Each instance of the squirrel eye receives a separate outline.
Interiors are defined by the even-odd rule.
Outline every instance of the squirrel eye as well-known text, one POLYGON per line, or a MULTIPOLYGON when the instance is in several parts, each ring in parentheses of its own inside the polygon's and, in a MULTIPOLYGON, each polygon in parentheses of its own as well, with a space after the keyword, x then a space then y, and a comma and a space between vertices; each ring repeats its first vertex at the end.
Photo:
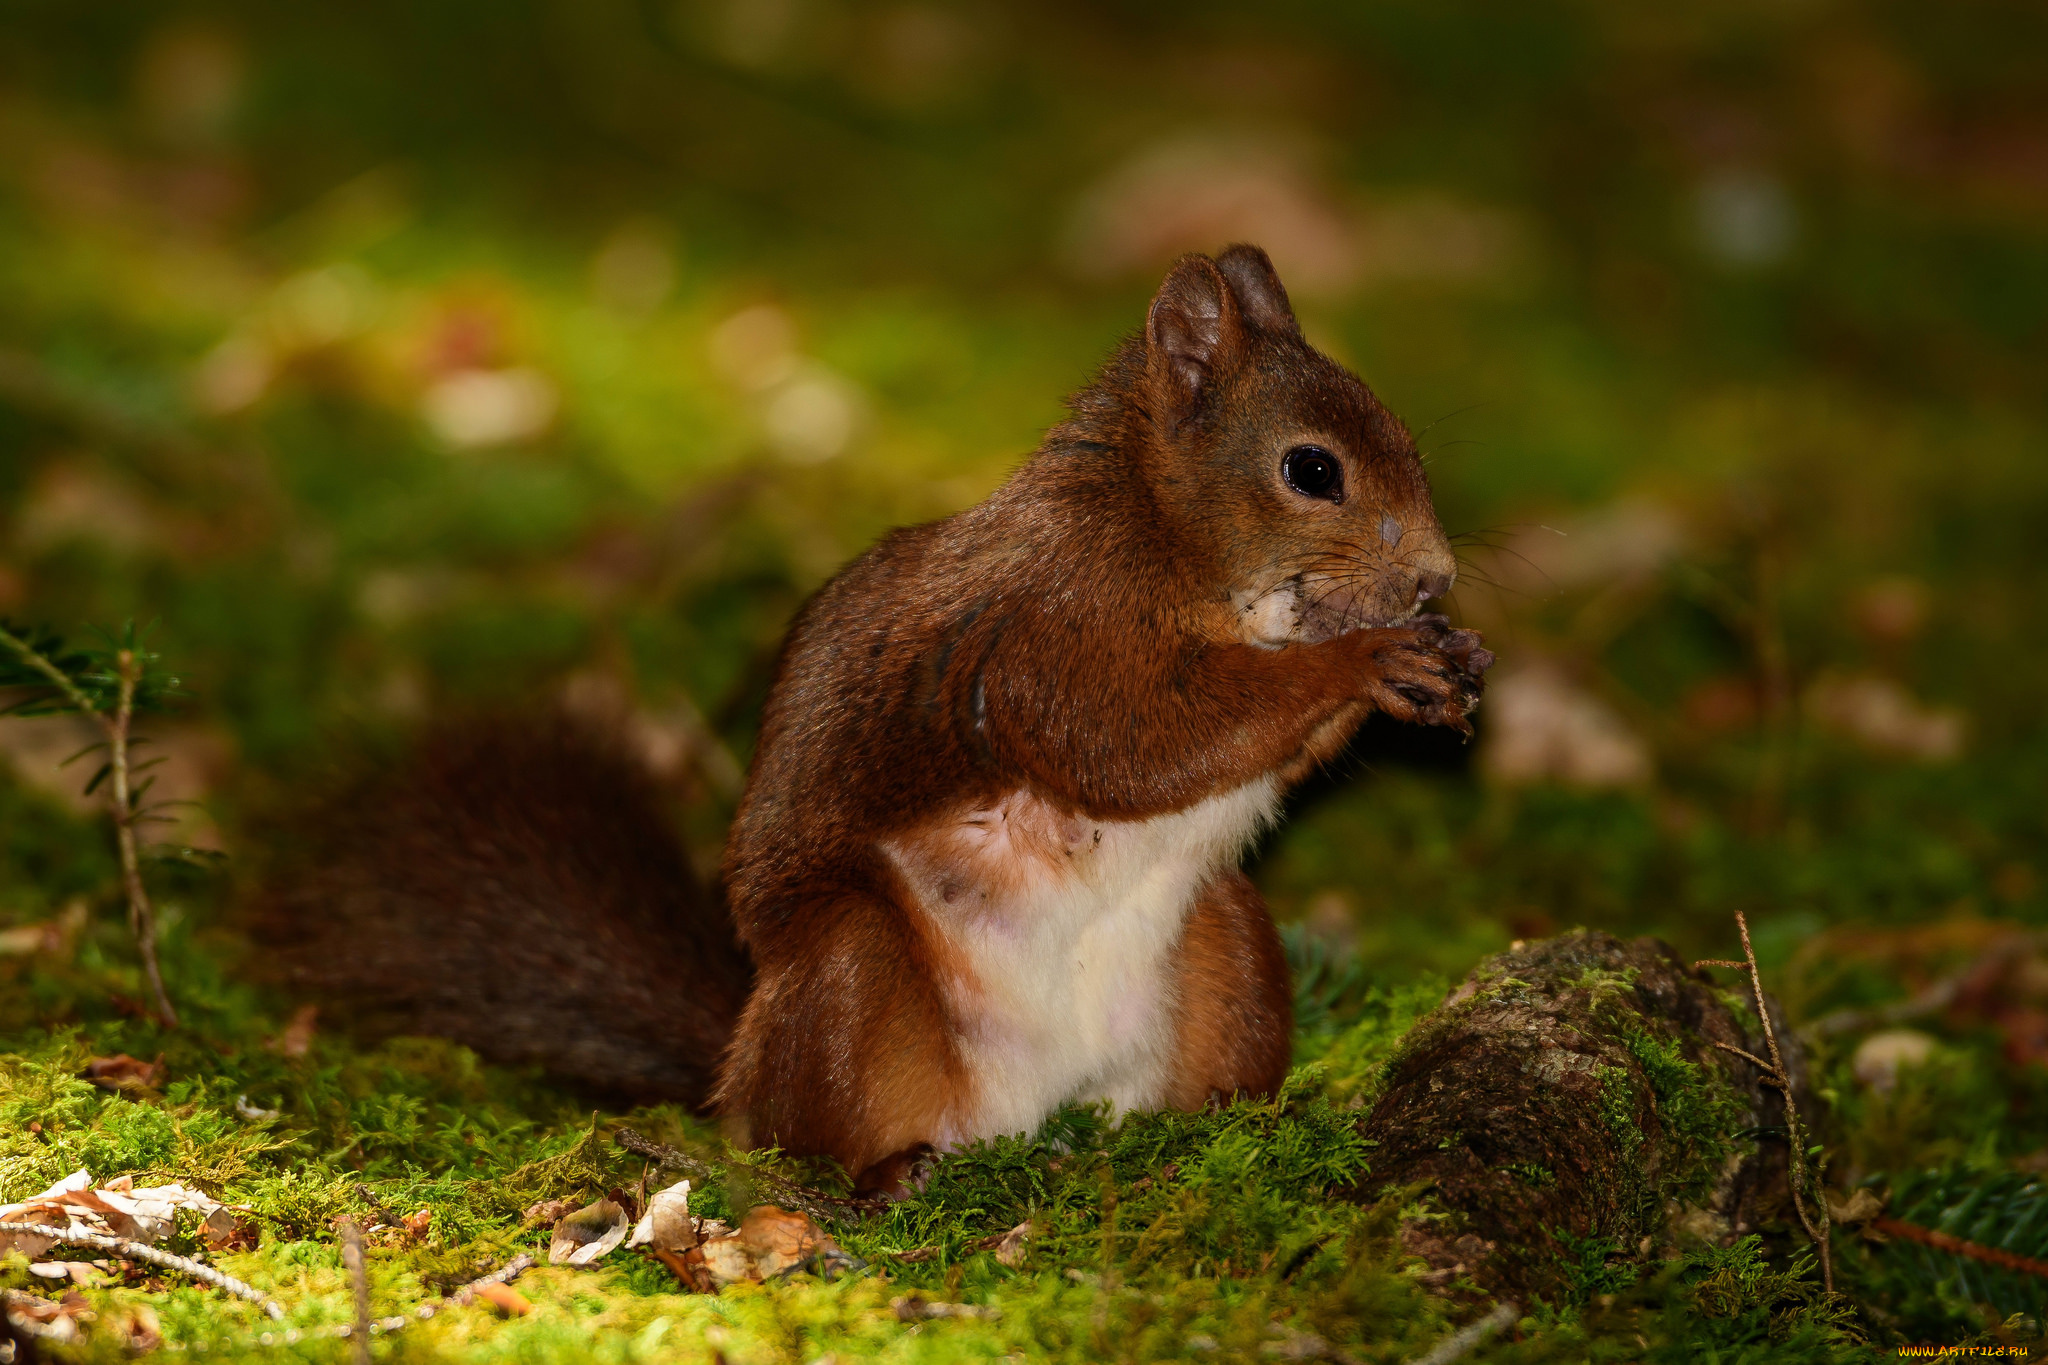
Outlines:
POLYGON ((1304 496, 1338 502, 1343 499, 1343 470, 1337 458, 1328 451, 1313 445, 1293 447, 1282 461, 1282 475, 1289 487, 1304 496))

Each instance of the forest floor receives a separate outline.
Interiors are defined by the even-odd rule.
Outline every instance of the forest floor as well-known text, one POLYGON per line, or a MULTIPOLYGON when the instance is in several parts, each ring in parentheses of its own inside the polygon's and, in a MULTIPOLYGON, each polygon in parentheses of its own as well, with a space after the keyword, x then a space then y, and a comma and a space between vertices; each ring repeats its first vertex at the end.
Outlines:
POLYGON ((0 617, 67 635, 148 622, 183 695, 145 726, 158 814, 146 834, 176 1032, 149 1023, 107 821, 68 719, 0 717, 0 1203, 68 1178, 185 1184, 247 1209, 251 1229, 217 1252, 188 1228, 168 1237, 274 1297, 286 1315, 92 1251, 72 1284, 0 1258, 0 1284, 78 1332, 70 1354, 113 1361, 148 1343, 220 1359, 347 1358, 351 1302, 336 1219, 367 1225, 370 1310, 406 1320, 373 1354, 416 1360, 1342 1359, 1514 1361, 1868 1361, 1920 1346, 2041 1355, 2048 1279, 1890 1233, 1881 1217, 2037 1261, 2048 1259, 2048 648, 2047 11, 2026 4, 1659 7, 1310 1, 1281 6, 850 3, 845 2, 15 5, 0 28, 0 617), (1299 1066, 1280 1099, 1194 1116, 1059 1115, 1046 1131, 948 1158, 920 1198, 826 1229, 865 1269, 694 1294, 640 1250, 520 1277, 531 1313, 417 1307, 551 1239, 527 1208, 667 1185, 616 1143, 621 1124, 719 1167, 692 1206, 729 1218, 775 1183, 686 1113, 614 1113, 430 1039, 366 1040, 270 991, 234 913, 289 834, 277 817, 442 714, 596 695, 622 704, 701 868, 716 866, 779 642, 802 601, 889 528, 957 513, 999 486, 1144 309, 1172 254, 1240 239, 1270 247, 1313 342, 1356 370, 1415 433, 1462 575, 1446 608, 1499 653, 1475 740, 1374 722, 1248 862, 1296 957, 1299 1066), (1627 1247, 1549 1235, 1560 1288, 1470 1339, 1494 1306, 1415 1250, 1428 1192, 1379 1193, 1351 1121, 1411 1023, 1488 954, 1580 927, 1667 939, 1687 960, 1737 956, 1736 911, 1809 1062, 1840 1298, 1827 1300, 1803 1230, 1769 1225, 1734 1246, 1627 1247))
MULTIPOLYGON (((228 1359, 346 1359, 350 1344, 334 1331, 355 1317, 337 1219, 364 1226, 370 1315, 401 1323, 374 1343, 377 1358, 470 1361, 1124 1359, 1439 1361, 1456 1331, 1486 1321, 1467 1358, 1488 1361, 1852 1361, 1894 1357, 1908 1343, 2040 1353, 2041 1280, 1838 1225, 1833 1240, 1840 1295, 1826 1298, 1810 1247, 1794 1227, 1766 1227, 1732 1247, 1677 1243, 1653 1256, 1561 1236, 1557 1291, 1504 1313, 1466 1277, 1414 1253, 1432 1213, 1425 1190, 1374 1191, 1356 1116, 1410 1025, 1440 1002, 1449 982, 1426 974, 1395 990, 1375 986, 1300 930, 1289 933, 1300 989, 1297 1067, 1280 1097, 1202 1114, 1139 1114, 1113 1125, 1091 1109, 1063 1110, 1041 1130, 944 1158, 926 1191, 881 1213, 823 1221, 855 1265, 694 1294, 649 1252, 622 1246, 583 1267, 547 1265, 551 1226, 566 1210, 609 1196, 636 1218, 648 1195, 678 1179, 617 1144, 622 1127, 711 1163, 722 1175, 691 1191, 691 1213, 735 1221, 782 1177, 836 1189, 829 1173, 730 1153, 711 1124, 671 1108, 595 1113, 564 1092, 432 1039, 358 1043, 236 981, 231 938, 172 928, 166 965, 186 1026, 168 1032, 127 1000, 138 984, 117 923, 52 923, 36 951, 4 959, 11 1031, 0 1039, 0 1201, 19 1201, 83 1168, 99 1186, 126 1175, 139 1187, 179 1181, 241 1208, 245 1231, 227 1248, 209 1253, 191 1215, 161 1245, 200 1256, 282 1304, 283 1319, 175 1273, 114 1256, 52 1282, 17 1254, 0 1262, 0 1285, 59 1306, 77 1334, 56 1356, 111 1360, 148 1347, 228 1359), (541 1262, 515 1282, 531 1311, 510 1317, 482 1301, 454 1308, 443 1297, 524 1252, 541 1262)), ((1820 1121, 1839 1212, 1860 1185, 1912 1217, 1981 1238, 2041 1239, 2040 1160, 2009 1159, 2030 1140, 2004 1122, 1995 1098, 2012 1081, 1997 1028, 1936 1022, 1935 1052, 1878 1074, 1870 1052, 1818 1042, 1814 1088, 1837 1103, 1820 1121), (1992 1184, 2006 1203, 1994 1217, 1966 1209, 1992 1184)), ((1950 928, 1948 955, 1969 971, 2016 945, 1983 922, 1950 928)))

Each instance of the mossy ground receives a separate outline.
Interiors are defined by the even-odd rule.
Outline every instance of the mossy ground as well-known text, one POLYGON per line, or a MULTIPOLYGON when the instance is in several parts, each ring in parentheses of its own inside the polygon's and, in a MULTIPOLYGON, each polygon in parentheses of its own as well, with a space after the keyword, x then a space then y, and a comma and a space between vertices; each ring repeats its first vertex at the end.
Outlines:
MULTIPOLYGON (((481 1305, 442 1313, 378 1343, 380 1358, 486 1361, 725 1359, 740 1362, 840 1359, 1269 1359, 1315 1336, 1364 1361, 1416 1356, 1483 1304, 1467 1284, 1424 1286, 1425 1263, 1404 1251, 1400 1223, 1438 1217, 1423 1190, 1357 1203, 1338 1193, 1368 1181, 1373 1155, 1355 1121, 1416 1018, 1444 994, 1441 979, 1390 989, 1330 978, 1317 948, 1295 938, 1305 992, 1299 1066, 1280 1097, 1202 1114, 1133 1115, 1119 1125, 1084 1107, 1061 1111, 1040 1133, 991 1143, 945 1160, 922 1196, 832 1230, 870 1269, 827 1283, 811 1278, 687 1295, 660 1264, 623 1249, 589 1270, 536 1269, 519 1282, 536 1311, 508 1322, 481 1305), (907 1293, 998 1308, 997 1320, 899 1321, 891 1300, 907 1293), (1026 1260, 1012 1269, 973 1243, 1029 1220, 1035 1229, 1026 1260), (895 1253, 936 1249, 910 1264, 895 1253)), ((303 1056, 282 1055, 283 1005, 225 980, 215 983, 177 1034, 108 1009, 126 973, 116 925, 97 923, 68 967, 45 963, 34 975, 39 1006, 67 1017, 60 1027, 15 1026, 0 1043, 0 1198, 21 1198, 82 1164, 100 1178, 185 1179, 254 1209, 261 1240, 215 1261, 288 1306, 282 1326, 237 1301, 166 1275, 86 1291, 103 1322, 137 1301, 154 1307, 166 1341, 219 1358, 344 1359, 346 1343, 328 1337, 266 1347, 262 1335, 348 1322, 351 1309, 332 1220, 432 1211, 425 1236, 374 1238, 368 1261, 374 1313, 400 1314, 546 1240, 518 1217, 529 1203, 635 1187, 647 1167, 610 1140, 619 1122, 717 1161, 728 1157, 712 1125, 670 1108, 594 1114, 566 1093, 433 1040, 399 1039, 371 1047, 317 1031, 303 1056), (112 1093, 78 1077, 91 1055, 162 1056, 168 1077, 158 1092, 112 1093)), ((1893 1301, 1882 1265, 1848 1245, 1843 1265, 1874 1292, 1827 1303, 1800 1241, 1782 1226, 1724 1251, 1699 1244, 1676 1259, 1639 1259, 1611 1240, 1560 1234, 1561 1287, 1476 1357, 1491 1360, 1858 1360, 1889 1356, 1877 1343, 1899 1331, 1975 1337, 1984 1324, 1967 1304, 1893 1301)), ((751 1201, 744 1162, 692 1201, 702 1213, 732 1215, 751 1201)), ((1676 1099, 1690 1092, 1667 1049, 1645 1040, 1638 1050, 1676 1099)), ((201 944, 175 935, 171 969, 193 981, 201 944)), ((78 1354, 111 1360, 122 1353, 104 1335, 78 1354)), ((0 1271, 10 1286, 37 1287, 17 1260, 0 1271)), ((786 1167, 786 1173, 829 1186, 833 1172, 786 1167)), ((1733 1136, 1697 1114, 1700 1141, 1733 1136)))
MULTIPOLYGON (((1031 1355, 1284 1357, 1307 1329, 1369 1360, 1412 1355, 1472 1308, 1420 1289, 1381 1209, 1324 1197, 1320 1183, 1359 1154, 1333 1129, 1412 1019, 1484 956, 1579 924, 1725 958, 1739 908, 1793 1023, 1900 1002, 2048 917, 2048 577, 2048 243, 2036 146, 2048 144, 2042 16, 2027 4, 1723 6, 1674 17, 1626 0, 1140 5, 725 4, 174 0, 145 6, 14 5, 0 28, 0 613, 65 631, 142 620, 191 696, 151 732, 175 823, 153 829, 162 849, 225 852, 153 861, 170 986, 189 1027, 167 1036, 119 1012, 140 994, 104 826, 77 813, 69 736, 0 717, 0 928, 87 915, 65 952, 0 958, 0 1195, 23 1195, 74 1164, 203 1181, 262 1210, 263 1241, 233 1264, 313 1323, 345 1314, 328 1218, 364 1205, 435 1210, 424 1244, 373 1250, 378 1308, 396 1309, 523 1245, 513 1207, 545 1187, 632 1180, 575 1096, 427 1042, 365 1045, 322 1031, 302 1058, 270 1051, 296 1002, 261 994, 228 909, 283 836, 271 817, 435 710, 547 695, 596 673, 634 700, 671 756, 709 733, 724 747, 673 774, 698 866, 713 867, 776 643, 803 596, 888 526, 953 513, 997 485, 1117 337, 1138 325, 1159 264, 1100 235, 1149 174, 1201 171, 1203 192, 1144 196, 1130 222, 1159 227, 1172 203, 1246 202, 1278 215, 1199 229, 1267 239, 1316 342, 1354 366, 1420 435, 1439 509, 1467 562, 1452 611, 1489 631, 1499 682, 1544 663, 1644 758, 1611 785, 1488 777, 1502 709, 1482 707, 1477 745, 1376 723, 1252 860, 1279 918, 1312 926, 1290 1103, 980 1154, 849 1246, 941 1246, 934 1260, 852 1280, 685 1298, 633 1258, 531 1278, 536 1315, 505 1324, 474 1308, 412 1327, 379 1352, 460 1359, 1031 1355), (450 439, 450 395, 541 392, 554 406, 495 445, 450 439), (86 1056, 165 1053, 163 1094, 112 1098, 74 1079, 86 1056), (1000 1304, 1001 1322, 896 1323, 886 1300, 909 1287, 1000 1304), (1019 1270, 961 1248, 1037 1208, 1053 1225, 1019 1270), (1890 728, 1841 707, 1888 698, 1890 728)), ((1853 1321, 1818 1306, 1789 1228, 1753 1246, 1652 1266, 1581 1242, 1572 1291, 1475 1359, 1800 1360, 1893 1340, 1970 1341, 2030 1294, 1844 1232, 1837 1253, 1853 1321)), ((1853 1077, 1857 1029, 1824 1040, 1812 1060, 1834 1187, 1899 1186, 1930 1210, 1974 1180, 2025 1218, 2048 1130, 2048 1076, 2024 973, 1998 998, 1915 1019, 1936 1050, 1886 1090, 1853 1077)), ((174 1340, 247 1343, 256 1321, 230 1301, 170 1283, 151 1293, 174 1340)), ((633 1117, 655 1136, 714 1151, 708 1127, 665 1112, 633 1117)), ((1683 1118, 1711 1146, 1711 1106, 1683 1118)), ((1651 1048, 1630 1063, 1677 1080, 1651 1048)))

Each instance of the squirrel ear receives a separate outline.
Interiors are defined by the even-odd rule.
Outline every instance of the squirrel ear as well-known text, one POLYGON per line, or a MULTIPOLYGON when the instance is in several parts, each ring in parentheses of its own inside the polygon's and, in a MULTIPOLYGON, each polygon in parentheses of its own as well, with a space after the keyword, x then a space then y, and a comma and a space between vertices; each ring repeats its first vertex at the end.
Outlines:
POLYGON ((1216 260, 1217 267, 1228 281, 1245 318, 1260 329, 1298 334, 1299 327, 1286 292, 1266 252, 1251 244, 1235 244, 1226 249, 1216 260))
POLYGON ((1191 403, 1244 342, 1239 306, 1217 264, 1205 255, 1182 256, 1167 277, 1150 305, 1145 334, 1151 369, 1165 380, 1174 398, 1182 407, 1191 403))

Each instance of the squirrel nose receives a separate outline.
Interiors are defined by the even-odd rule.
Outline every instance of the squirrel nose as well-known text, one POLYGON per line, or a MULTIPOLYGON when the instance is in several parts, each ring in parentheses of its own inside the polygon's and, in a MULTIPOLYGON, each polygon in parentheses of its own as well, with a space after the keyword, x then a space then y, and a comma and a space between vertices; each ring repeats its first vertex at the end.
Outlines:
POLYGON ((1424 571, 1418 575, 1416 598, 1417 604, 1442 596, 1450 590, 1453 580, 1453 574, 1439 571, 1424 571))

